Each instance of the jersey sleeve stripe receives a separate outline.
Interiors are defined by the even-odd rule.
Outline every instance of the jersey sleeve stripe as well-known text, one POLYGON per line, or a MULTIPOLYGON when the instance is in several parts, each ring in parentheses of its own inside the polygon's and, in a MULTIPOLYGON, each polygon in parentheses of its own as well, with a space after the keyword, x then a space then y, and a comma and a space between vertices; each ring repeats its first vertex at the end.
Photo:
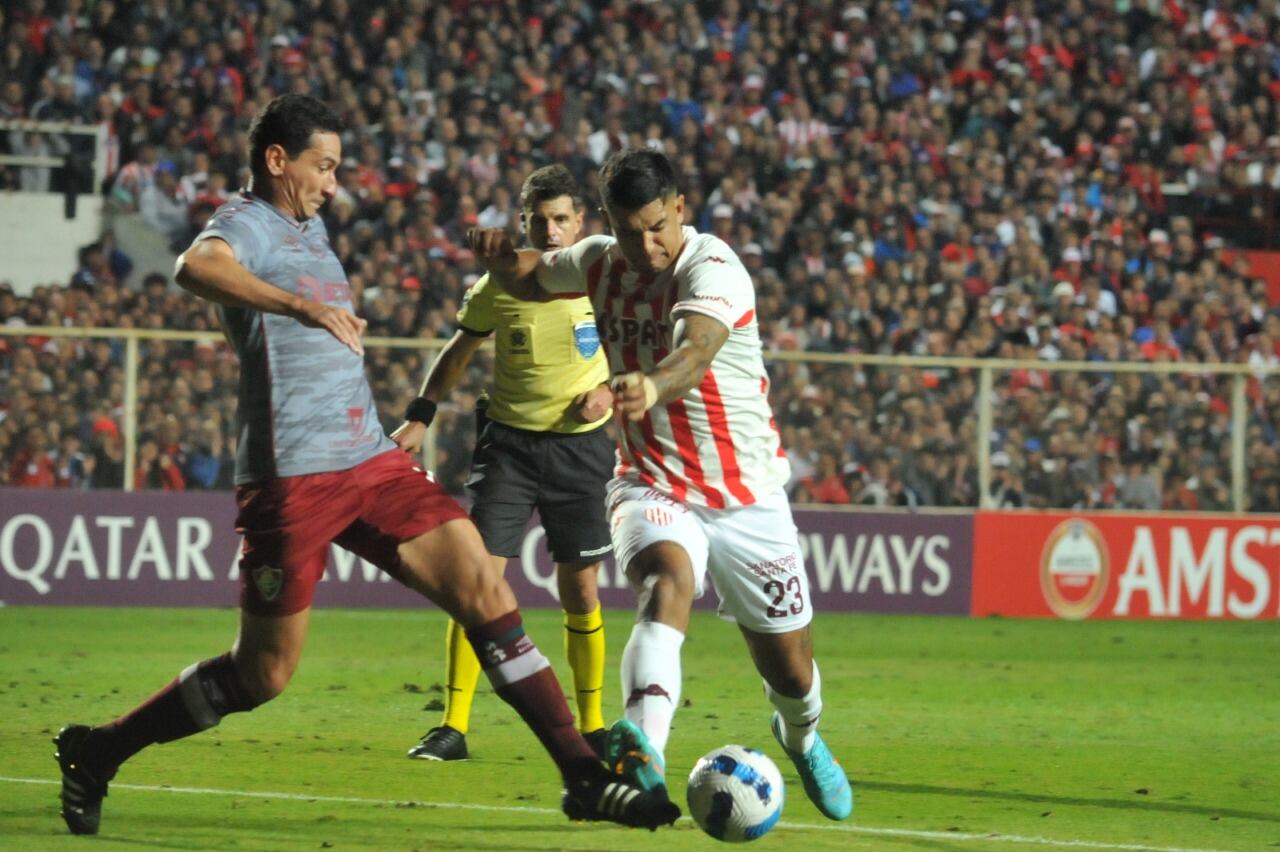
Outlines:
POLYGON ((702 395, 722 470, 722 477, 727 488, 734 498, 744 505, 750 505, 756 501, 756 497, 746 486, 742 479, 742 472, 739 465, 724 405, 714 373, 713 369, 708 369, 699 388, 702 395))
POLYGON ((733 324, 733 328, 741 328, 751 323, 755 317, 755 313, 754 309, 749 309, 733 324))

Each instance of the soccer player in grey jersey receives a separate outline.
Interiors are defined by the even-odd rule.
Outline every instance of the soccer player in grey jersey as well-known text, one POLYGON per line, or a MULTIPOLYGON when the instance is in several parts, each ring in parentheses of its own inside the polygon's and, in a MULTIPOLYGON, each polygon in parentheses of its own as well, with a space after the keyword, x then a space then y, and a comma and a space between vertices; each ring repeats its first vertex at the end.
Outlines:
POLYGON ((191 665, 146 702, 102 727, 68 726, 55 739, 62 776, 62 816, 73 834, 96 834, 107 784, 124 761, 150 744, 172 741, 214 726, 229 713, 249 710, 281 694, 299 662, 315 586, 324 571, 329 544, 335 541, 436 603, 462 625, 496 691, 521 714, 554 759, 566 785, 562 808, 573 819, 596 819, 652 828, 675 821, 680 811, 664 797, 640 790, 608 772, 576 729, 563 693, 544 657, 525 634, 513 592, 488 557, 478 531, 459 505, 381 431, 363 367, 361 336, 366 323, 353 315, 349 285, 317 213, 336 191, 335 172, 341 160, 340 120, 327 106, 310 96, 286 95, 274 99, 256 116, 250 130, 252 186, 219 209, 190 249, 178 259, 177 283, 218 305, 225 330, 241 361, 236 474, 237 528, 242 534, 240 629, 230 652, 191 665))

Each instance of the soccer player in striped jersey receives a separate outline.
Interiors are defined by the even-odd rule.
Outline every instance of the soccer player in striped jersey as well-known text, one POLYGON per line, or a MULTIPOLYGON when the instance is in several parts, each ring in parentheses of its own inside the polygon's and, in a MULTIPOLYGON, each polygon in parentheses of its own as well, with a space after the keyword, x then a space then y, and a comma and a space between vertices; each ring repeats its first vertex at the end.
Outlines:
POLYGON ((671 164, 661 153, 643 149, 618 152, 606 162, 599 179, 603 207, 614 236, 591 236, 555 252, 517 251, 506 233, 488 228, 471 231, 470 243, 494 281, 518 297, 532 299, 584 292, 592 301, 615 388, 615 409, 623 422, 618 459, 607 497, 615 555, 638 596, 637 620, 623 655, 622 676, 626 715, 608 734, 608 757, 649 790, 664 784, 663 753, 681 691, 680 653, 694 599, 702 595, 708 571, 714 580, 722 616, 737 622, 773 707, 772 731, 797 768, 810 798, 829 819, 845 819, 852 813, 852 793, 847 777, 816 730, 822 706, 819 671, 812 654, 810 595, 797 534, 783 487, 789 470, 770 407, 751 279, 736 254, 720 238, 683 226, 684 205, 671 164))

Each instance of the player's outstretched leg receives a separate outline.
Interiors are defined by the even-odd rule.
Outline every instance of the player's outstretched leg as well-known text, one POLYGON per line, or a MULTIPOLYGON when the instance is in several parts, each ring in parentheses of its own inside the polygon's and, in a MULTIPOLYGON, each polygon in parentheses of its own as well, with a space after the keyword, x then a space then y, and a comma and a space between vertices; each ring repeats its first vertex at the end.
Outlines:
POLYGON ((90 728, 83 725, 71 725, 63 728, 53 742, 57 747, 55 755, 61 771, 61 814, 71 833, 81 835, 98 834, 102 800, 107 794, 108 783, 115 774, 114 770, 90 769, 85 747, 90 728))
POLYGON ((578 730, 563 693, 545 657, 525 634, 520 613, 515 610, 488 622, 468 628, 467 633, 487 676, 501 698, 513 707, 536 734, 561 771, 565 786, 563 810, 572 819, 613 822, 634 827, 654 828, 676 821, 680 810, 662 793, 645 791, 606 770, 578 730))
POLYGON ((666 795, 664 758, 653 746, 648 738, 638 726, 625 718, 616 722, 608 731, 605 743, 605 762, 610 769, 643 790, 657 792, 666 795))
POLYGON ((82 725, 68 725, 55 737, 56 755, 62 775, 62 816, 73 834, 94 834, 98 831, 102 799, 107 795, 107 785, 123 762, 148 745, 176 740, 214 726, 227 714, 249 710, 261 703, 246 690, 240 681, 230 653, 188 667, 176 679, 138 707, 107 725, 95 728, 82 725))
POLYGON ((776 710, 771 719, 772 732, 797 769, 808 797, 825 816, 834 820, 843 820, 851 815, 853 808, 853 793, 846 774, 817 731, 817 725, 822 709, 820 675, 815 661, 812 665, 812 685, 804 696, 797 698, 780 695, 765 680, 765 692, 776 710))
POLYGON ((852 789, 846 774, 819 734, 815 731, 812 745, 806 750, 801 751, 790 748, 785 744, 783 731, 785 724, 780 715, 775 711, 772 720, 772 729, 775 737, 794 764, 801 778, 806 794, 823 815, 833 820, 845 820, 852 814, 853 806, 852 789))

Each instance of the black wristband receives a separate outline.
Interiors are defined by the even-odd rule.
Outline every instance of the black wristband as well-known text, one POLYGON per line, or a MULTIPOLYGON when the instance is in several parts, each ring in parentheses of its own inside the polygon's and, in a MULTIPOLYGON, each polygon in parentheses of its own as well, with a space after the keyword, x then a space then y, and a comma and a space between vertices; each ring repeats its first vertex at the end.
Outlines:
POLYGON ((404 417, 405 421, 416 421, 428 426, 432 423, 437 411, 437 403, 424 397, 417 397, 407 407, 404 417))

